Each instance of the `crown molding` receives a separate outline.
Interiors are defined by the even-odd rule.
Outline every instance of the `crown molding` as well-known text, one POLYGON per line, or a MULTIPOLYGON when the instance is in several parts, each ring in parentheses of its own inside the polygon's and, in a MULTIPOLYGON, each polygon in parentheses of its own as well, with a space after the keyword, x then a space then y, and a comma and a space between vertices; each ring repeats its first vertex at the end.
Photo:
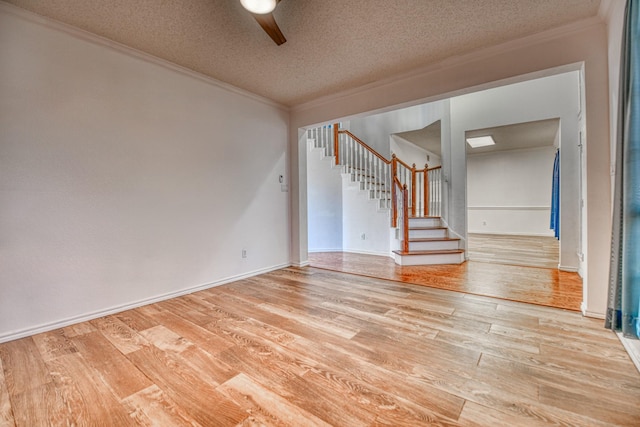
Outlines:
MULTIPOLYGON (((601 20, 608 23, 612 13, 614 0, 601 0, 597 15, 601 20)), ((620 0, 615 0, 618 1, 622 1, 620 0)))
MULTIPOLYGON (((603 20, 597 15, 592 17, 548 30, 480 49, 464 54, 452 56, 424 66, 361 86, 318 98, 314 100, 290 107, 292 113, 299 113, 328 104, 337 102, 344 98, 350 97, 370 90, 392 85, 402 81, 424 76, 436 71, 441 71, 456 67, 468 65, 479 60, 485 59, 505 53, 568 36, 599 26, 603 25, 603 20)), ((574 70, 576 64, 570 64, 574 70)), ((457 94, 446 94, 449 97, 457 94)))
POLYGON ((184 67, 109 39, 50 18, 45 17, 0 0, 0 13, 4 13, 47 28, 64 33, 80 40, 115 51, 150 64, 156 65, 202 82, 220 89, 279 109, 287 113, 291 111, 289 107, 253 93, 184 67))

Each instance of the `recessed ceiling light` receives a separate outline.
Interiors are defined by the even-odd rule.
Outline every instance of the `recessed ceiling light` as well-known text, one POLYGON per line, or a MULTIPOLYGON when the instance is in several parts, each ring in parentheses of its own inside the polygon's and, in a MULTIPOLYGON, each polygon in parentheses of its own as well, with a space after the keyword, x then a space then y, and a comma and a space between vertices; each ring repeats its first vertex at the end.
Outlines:
POLYGON ((495 142, 491 135, 487 136, 477 137, 466 138, 466 140, 470 147, 473 148, 485 147, 486 146, 495 145, 495 142))

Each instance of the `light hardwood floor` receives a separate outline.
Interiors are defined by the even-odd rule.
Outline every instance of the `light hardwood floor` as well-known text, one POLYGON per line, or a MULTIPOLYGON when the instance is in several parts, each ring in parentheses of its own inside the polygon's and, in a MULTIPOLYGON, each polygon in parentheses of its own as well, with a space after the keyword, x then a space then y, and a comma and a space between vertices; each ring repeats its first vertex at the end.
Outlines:
POLYGON ((373 277, 486 296, 573 310, 579 310, 582 299, 582 280, 578 274, 551 269, 538 268, 470 261, 457 265, 413 266, 398 266, 390 257, 337 252, 324 253, 309 253, 309 261, 313 267, 373 277))
POLYGON ((613 332, 603 329, 601 321, 581 317, 580 313, 311 268, 289 268, 12 342, 0 344, 0 426, 78 425, 83 426, 172 425, 231 426, 370 426, 379 425, 404 426, 438 425, 449 426, 637 426, 640 419, 640 377, 613 332))
POLYGON ((524 236, 469 233, 467 243, 469 260, 502 264, 549 268, 557 269, 559 262, 559 241, 553 237, 535 236, 524 236))

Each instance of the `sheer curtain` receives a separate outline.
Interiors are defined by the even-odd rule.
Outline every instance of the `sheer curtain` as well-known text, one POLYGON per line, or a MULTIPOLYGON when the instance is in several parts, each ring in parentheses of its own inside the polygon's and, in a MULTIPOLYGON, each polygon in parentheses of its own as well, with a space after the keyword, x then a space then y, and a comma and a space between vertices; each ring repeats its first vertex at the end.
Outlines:
POLYGON ((640 162, 640 27, 639 0, 628 0, 626 7, 621 60, 621 68, 618 122, 618 132, 616 144, 616 167, 609 294, 606 327, 623 333, 628 338, 640 338, 640 162))

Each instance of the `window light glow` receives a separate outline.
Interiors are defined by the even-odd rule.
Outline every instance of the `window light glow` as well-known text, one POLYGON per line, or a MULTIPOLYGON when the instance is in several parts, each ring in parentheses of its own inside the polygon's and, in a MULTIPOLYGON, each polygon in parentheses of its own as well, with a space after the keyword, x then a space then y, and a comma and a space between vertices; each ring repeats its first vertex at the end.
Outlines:
POLYGON ((277 2, 276 0, 240 0, 243 7, 249 11, 255 14, 264 14, 271 13, 275 9, 277 2))
POLYGON ((495 142, 491 135, 487 136, 477 137, 466 138, 467 143, 468 143, 471 148, 476 148, 488 146, 495 145, 495 142))

